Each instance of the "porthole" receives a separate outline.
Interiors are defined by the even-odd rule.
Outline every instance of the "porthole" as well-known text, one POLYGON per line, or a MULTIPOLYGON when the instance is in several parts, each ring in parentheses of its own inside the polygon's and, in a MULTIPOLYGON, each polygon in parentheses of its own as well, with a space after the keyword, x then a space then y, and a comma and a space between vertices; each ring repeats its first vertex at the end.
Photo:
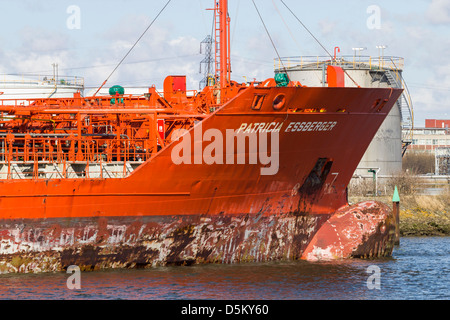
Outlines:
POLYGON ((276 96, 273 101, 273 109, 275 110, 279 110, 283 108, 285 104, 286 99, 285 95, 281 93, 276 96))

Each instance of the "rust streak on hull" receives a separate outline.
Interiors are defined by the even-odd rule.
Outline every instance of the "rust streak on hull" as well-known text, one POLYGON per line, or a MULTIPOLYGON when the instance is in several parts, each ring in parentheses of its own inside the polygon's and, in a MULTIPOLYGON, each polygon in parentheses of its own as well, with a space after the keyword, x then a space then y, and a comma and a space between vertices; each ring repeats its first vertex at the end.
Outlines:
POLYGON ((125 218, 112 217, 107 218, 51 219, 39 221, 15 220, 1 223, 2 237, 0 244, 2 253, 0 261, 0 272, 26 272, 63 271, 70 265, 77 265, 83 270, 96 270, 106 268, 122 268, 147 267, 165 265, 186 265, 204 263, 228 263, 293 259, 299 259, 309 240, 327 219, 326 215, 308 216, 298 216, 290 214, 272 215, 261 212, 255 215, 248 214, 208 216, 204 215, 186 216, 164 216, 125 218))

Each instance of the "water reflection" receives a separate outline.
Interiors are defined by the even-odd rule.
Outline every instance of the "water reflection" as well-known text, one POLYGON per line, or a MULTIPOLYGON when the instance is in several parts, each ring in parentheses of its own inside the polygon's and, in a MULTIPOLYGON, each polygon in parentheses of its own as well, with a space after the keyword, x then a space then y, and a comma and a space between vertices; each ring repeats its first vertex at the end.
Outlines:
POLYGON ((81 274, 81 290, 70 291, 66 286, 68 275, 63 273, 14 275, 0 275, 0 299, 151 299, 155 300, 178 299, 265 300, 330 299, 350 300, 363 299, 449 299, 450 238, 402 238, 400 247, 395 249, 393 258, 370 260, 350 260, 314 263, 303 261, 252 263, 228 265, 203 265, 184 267, 163 267, 141 270, 114 270, 81 274), (381 289, 371 289, 367 288, 367 280, 372 273, 367 273, 367 268, 372 265, 378 266, 381 271, 381 289))

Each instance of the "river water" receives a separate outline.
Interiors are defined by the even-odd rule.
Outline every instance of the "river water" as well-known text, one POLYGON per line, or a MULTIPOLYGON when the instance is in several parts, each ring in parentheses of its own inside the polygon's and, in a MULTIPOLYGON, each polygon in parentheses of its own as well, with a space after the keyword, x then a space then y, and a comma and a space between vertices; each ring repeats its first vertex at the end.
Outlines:
POLYGON ((391 258, 372 260, 354 260, 312 263, 303 261, 256 263, 225 265, 208 265, 177 267, 161 267, 149 269, 104 271, 98 272, 81 272, 79 280, 80 289, 68 289, 67 280, 72 274, 60 273, 38 274, 0 274, 0 299, 26 300, 30 299, 51 300, 67 299, 112 300, 120 299, 147 300, 194 300, 198 299, 227 300, 308 300, 312 299, 355 300, 450 300, 450 237, 401 238, 400 246, 396 247, 391 258))

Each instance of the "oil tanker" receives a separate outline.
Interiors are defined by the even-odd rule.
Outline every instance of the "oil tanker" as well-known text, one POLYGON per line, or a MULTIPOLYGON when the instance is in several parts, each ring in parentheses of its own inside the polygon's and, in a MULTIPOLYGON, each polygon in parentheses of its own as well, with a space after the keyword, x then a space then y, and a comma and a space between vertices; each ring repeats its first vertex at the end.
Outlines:
POLYGON ((392 252, 395 234, 395 219, 389 206, 372 200, 349 206, 346 189, 353 173, 377 130, 402 92, 393 88, 344 87, 345 72, 330 61, 327 87, 306 87, 282 74, 261 82, 238 83, 230 79, 229 39, 229 20, 226 0, 215 1, 216 37, 216 73, 201 92, 186 90, 186 76, 172 75, 165 78, 163 94, 151 86, 144 95, 127 95, 120 86, 110 87, 110 96, 83 97, 77 92, 72 98, 24 99, 20 101, 0 100, 0 273, 62 271, 75 264, 82 270, 95 270, 107 268, 134 268, 164 265, 187 265, 203 263, 229 263, 294 259, 318 260, 390 256, 392 252))

